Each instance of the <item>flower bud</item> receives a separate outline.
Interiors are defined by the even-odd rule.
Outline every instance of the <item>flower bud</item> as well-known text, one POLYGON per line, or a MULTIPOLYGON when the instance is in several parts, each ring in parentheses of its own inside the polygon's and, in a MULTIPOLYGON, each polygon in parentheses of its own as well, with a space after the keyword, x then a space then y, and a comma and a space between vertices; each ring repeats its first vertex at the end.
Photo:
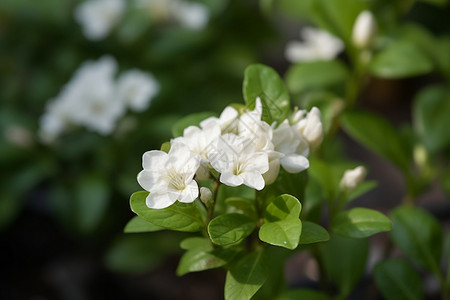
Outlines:
POLYGON ((204 204, 208 206, 212 200, 212 194, 211 190, 205 187, 201 187, 200 190, 200 199, 204 204))
POLYGON ((299 130, 303 137, 305 138, 312 148, 316 148, 322 142, 323 136, 323 127, 321 119, 321 112, 317 107, 313 107, 307 115, 307 116, 298 122, 296 126, 299 130))
POLYGON ((340 182, 340 186, 344 191, 348 192, 352 192, 364 179, 367 173, 366 169, 363 166, 359 166, 353 169, 347 170, 346 170, 340 182))
POLYGON ((352 38, 353 44, 357 47, 362 49, 370 46, 375 35, 377 26, 376 21, 373 15, 370 11, 365 10, 360 13, 357 18, 355 22, 353 27, 352 38))

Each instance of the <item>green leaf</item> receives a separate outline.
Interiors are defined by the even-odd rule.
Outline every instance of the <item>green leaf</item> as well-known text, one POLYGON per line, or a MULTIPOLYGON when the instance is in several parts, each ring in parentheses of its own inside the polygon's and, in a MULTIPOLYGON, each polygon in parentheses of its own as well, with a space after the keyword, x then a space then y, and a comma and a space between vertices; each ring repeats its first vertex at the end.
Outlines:
POLYGON ((361 196, 372 190, 377 187, 378 183, 375 181, 365 181, 361 183, 355 188, 355 189, 347 195, 346 203, 347 202, 348 203, 361 196))
POLYGON ((182 136, 185 128, 189 127, 190 126, 197 126, 201 123, 200 122, 210 117, 215 116, 216 116, 216 114, 212 112, 203 112, 199 113, 191 114, 181 119, 174 124, 172 128, 172 133, 174 137, 182 136))
POLYGON ((263 241, 273 245, 284 247, 290 249, 294 249, 298 246, 302 229, 302 223, 299 218, 299 216, 301 209, 301 204, 296 198, 288 194, 284 194, 274 199, 266 208, 264 217, 266 222, 261 227, 259 233, 259 238, 263 241))
POLYGON ((439 272, 439 265, 442 248, 442 229, 438 221, 429 214, 418 208, 402 206, 394 210, 391 215, 393 223, 392 238, 396 245, 411 259, 418 264, 434 272, 439 272))
POLYGON ((368 239, 352 239, 341 237, 337 235, 331 235, 330 240, 326 243, 322 244, 321 253, 325 268, 330 277, 340 291, 340 299, 345 299, 360 279, 364 272, 367 260, 369 248, 369 244, 368 239))
POLYGON ((138 216, 135 216, 127 223, 124 229, 125 234, 126 233, 133 233, 150 232, 154 232, 159 231, 165 229, 163 228, 155 225, 143 219, 138 216))
POLYGON ((317 61, 300 63, 292 65, 288 70, 286 74, 286 84, 290 92, 295 94, 304 92, 310 89, 317 89, 329 87, 344 82, 348 76, 348 70, 342 62, 335 60, 328 61, 317 61))
POLYGON ((415 97, 413 108, 414 126, 423 143, 430 152, 434 153, 450 146, 450 136, 448 133, 448 127, 450 116, 450 89, 444 85, 438 85, 425 88, 415 97))
POLYGON ((333 218, 331 224, 331 229, 334 233, 351 238, 364 238, 380 232, 388 231, 392 229, 392 223, 385 215, 375 210, 364 208, 354 208, 347 211, 342 211, 333 218))
POLYGON ((221 215, 213 219, 208 225, 208 233, 211 239, 215 244, 220 245, 228 245, 238 243, 252 233, 256 226, 255 221, 245 215, 234 213, 227 214, 221 215))
POLYGON ((330 298, 325 294, 321 292, 315 290, 307 289, 298 289, 296 290, 291 290, 283 292, 281 295, 276 298, 276 300, 297 300, 301 299, 310 300, 330 300, 330 298))
POLYGON ((282 80, 276 71, 269 67, 261 64, 255 64, 246 68, 244 77, 243 88, 243 93, 246 105, 250 109, 254 109, 256 98, 260 97, 263 107, 262 119, 270 124, 275 121, 279 123, 288 117, 290 112, 290 104, 288 91, 286 89, 282 80))
POLYGON ((190 272, 194 272, 217 268, 221 267, 225 265, 231 261, 236 255, 238 251, 231 249, 224 249, 218 248, 208 252, 199 250, 191 250, 186 252, 181 258, 176 272, 179 277, 190 272))
POLYGON ((214 248, 209 239, 202 237, 190 237, 185 239, 180 243, 180 247, 185 250, 195 250, 210 251, 214 249, 214 248))
POLYGON ((406 262, 400 259, 388 259, 378 264, 374 269, 374 277, 377 285, 384 297, 388 300, 420 300, 424 299, 422 281, 416 270, 406 262))
POLYGON ((90 233, 97 228, 105 213, 106 213, 110 198, 110 192, 109 187, 104 177, 93 174, 84 176, 78 183, 75 192, 75 202, 76 222, 80 231, 83 233, 90 233))
POLYGON ((225 200, 226 203, 231 206, 241 211, 246 215, 253 219, 257 219, 257 214, 255 204, 253 199, 244 198, 238 197, 230 197, 225 200))
POLYGON ((306 221, 302 221, 302 231, 299 244, 308 244, 329 241, 330 237, 326 229, 319 225, 318 224, 306 221))
POLYGON ((201 231, 205 226, 204 219, 199 207, 196 203, 183 203, 177 202, 167 208, 161 209, 151 209, 146 206, 145 202, 148 192, 144 191, 134 193, 131 197, 130 202, 131 210, 137 214, 138 216, 155 225, 168 229, 177 231, 192 232, 201 231))
POLYGON ((344 113, 341 119, 344 130, 352 137, 367 147, 390 161, 402 170, 406 172, 409 168, 409 164, 412 159, 412 154, 402 142, 402 138, 395 130, 389 122, 382 118, 371 113, 360 111, 349 111, 344 113))
POLYGON ((400 41, 388 46, 388 48, 375 55, 369 66, 370 70, 375 76, 392 79, 422 75, 431 72, 433 68, 433 63, 430 58, 425 55, 418 47, 411 43, 404 41, 400 41))
POLYGON ((259 290, 266 280, 268 276, 268 269, 264 260, 263 253, 261 252, 253 252, 246 255, 238 261, 230 266, 226 276, 225 289, 225 300, 233 300, 237 299, 242 300, 248 300, 259 290))

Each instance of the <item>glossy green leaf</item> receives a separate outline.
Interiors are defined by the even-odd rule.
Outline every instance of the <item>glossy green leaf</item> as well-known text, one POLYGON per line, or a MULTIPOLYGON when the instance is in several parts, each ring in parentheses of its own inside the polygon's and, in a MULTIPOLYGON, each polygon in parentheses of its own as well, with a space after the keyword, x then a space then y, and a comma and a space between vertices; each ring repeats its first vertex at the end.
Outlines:
POLYGON ((176 272, 179 277, 190 272, 194 272, 217 268, 221 267, 225 265, 231 261, 236 255, 238 251, 231 249, 226 249, 218 248, 210 251, 194 250, 187 251, 181 258, 176 272))
POLYGON ((197 126, 201 123, 200 122, 208 118, 208 117, 215 116, 216 114, 212 112, 203 112, 199 113, 191 114, 181 119, 174 124, 172 128, 172 133, 174 137, 182 136, 185 128, 189 127, 190 126, 197 126))
POLYGON ((386 49, 375 55, 369 66, 370 70, 375 76, 392 79, 422 75, 430 72, 433 68, 433 63, 430 58, 423 53, 421 49, 409 42, 401 41, 391 45, 386 49))
POLYGON ((327 61, 317 61, 300 63, 292 65, 288 70, 286 74, 286 85, 291 93, 300 93, 312 89, 326 88, 344 82, 348 76, 348 70, 342 62, 335 60, 331 60, 327 61))
POLYGON ((364 273, 367 261, 369 247, 369 243, 368 239, 354 239, 341 237, 337 235, 331 235, 330 240, 326 243, 322 244, 321 252, 322 258, 325 268, 331 279, 339 289, 341 299, 345 299, 356 285, 364 273))
POLYGON ((319 225, 315 223, 306 221, 302 221, 302 231, 299 244, 308 244, 329 241, 330 237, 326 229, 319 225))
POLYGON ((414 121, 414 126, 426 148, 433 153, 446 148, 450 146, 450 136, 448 133, 448 126, 450 118, 450 90, 447 86, 441 85, 431 86, 424 89, 417 95, 414 101, 413 111, 414 121))
POLYGON ((300 240, 300 236, 302 232, 302 223, 299 218, 299 216, 301 209, 301 204, 296 198, 288 194, 284 194, 273 200, 266 208, 264 218, 264 223, 261 227, 259 233, 259 238, 263 241, 270 244, 283 247, 290 249, 295 249, 298 245, 300 240))
POLYGON ((353 209, 341 212, 334 217, 331 223, 331 229, 334 233, 351 238, 364 238, 380 232, 388 231, 392 229, 392 222, 383 214, 375 210, 364 208, 353 208, 353 209))
POLYGON ((204 219, 199 207, 194 203, 183 203, 177 202, 167 208, 161 209, 151 209, 146 206, 145 202, 148 192, 144 191, 133 193, 130 200, 130 204, 132 211, 145 220, 155 225, 168 229, 177 231, 194 232, 202 230, 205 226, 204 219))
POLYGON ((252 233, 256 226, 255 221, 248 217, 248 216, 236 213, 227 214, 221 215, 213 219, 208 225, 208 233, 211 239, 215 244, 220 245, 228 245, 237 243, 241 241, 245 238, 252 233))
POLYGON ((242 300, 249 300, 261 287, 267 279, 269 271, 264 260, 263 252, 253 252, 246 255, 235 263, 230 266, 226 276, 225 289, 225 300, 233 300, 237 299, 242 300))
POLYGON ((261 64, 255 64, 246 68, 244 76, 243 89, 243 93, 246 105, 250 109, 254 109, 256 98, 260 97, 263 107, 262 119, 270 124, 275 121, 280 122, 287 118, 290 112, 290 104, 288 92, 284 85, 284 83, 276 71, 269 67, 261 64))
POLYGON ((257 217, 257 214, 255 204, 253 199, 244 198, 238 197, 230 197, 225 200, 226 203, 231 206, 241 211, 246 215, 254 219, 258 218, 257 217))
POLYGON ((418 273, 411 265, 400 259, 389 259, 379 263, 374 269, 374 276, 376 284, 386 300, 420 300, 424 299, 422 281, 418 273))
POLYGON ((296 290, 291 290, 283 292, 281 295, 276 298, 276 300, 303 300, 301 299, 310 300, 330 300, 330 297, 326 295, 327 294, 315 290, 307 289, 298 289, 296 290))
POLYGON ((341 119, 344 130, 352 137, 367 147, 390 161, 402 170, 408 170, 410 161, 412 160, 412 155, 407 146, 402 143, 402 139, 400 136, 388 121, 381 117, 368 112, 358 111, 349 111, 344 113, 341 119))
POLYGON ((165 229, 163 228, 155 225, 143 219, 138 216, 135 216, 127 223, 124 229, 125 234, 126 233, 133 233, 150 232, 154 232, 159 231, 165 229))
POLYGON ((202 237, 190 237, 185 239, 180 243, 180 247, 185 250, 193 250, 210 251, 214 249, 214 248, 209 239, 202 237))
POLYGON ((395 209, 391 215, 393 223, 392 236, 394 243, 411 259, 418 264, 434 272, 439 271, 439 265, 442 249, 442 229, 438 221, 432 216, 421 209, 407 206, 402 206, 395 209))

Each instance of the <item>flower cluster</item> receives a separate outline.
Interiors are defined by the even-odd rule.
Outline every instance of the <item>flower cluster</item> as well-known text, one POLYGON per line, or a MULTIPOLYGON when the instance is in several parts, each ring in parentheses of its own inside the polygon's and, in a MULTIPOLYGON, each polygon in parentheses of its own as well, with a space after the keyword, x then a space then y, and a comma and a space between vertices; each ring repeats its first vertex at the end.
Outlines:
POLYGON ((96 61, 87 61, 77 70, 72 78, 63 88, 59 95, 47 104, 46 111, 40 118, 40 136, 44 142, 51 142, 61 134, 69 127, 75 125, 80 125, 104 135, 112 133, 119 118, 125 114, 127 107, 134 111, 144 111, 149 105, 151 99, 159 92, 159 84, 151 74, 137 70, 131 70, 123 72, 118 79, 114 79, 117 69, 117 62, 111 57, 105 56, 96 61))
POLYGON ((138 0, 126 2, 125 0, 89 0, 80 4, 75 11, 75 19, 82 27, 85 37, 90 40, 97 41, 106 38, 113 28, 117 26, 125 13, 126 5, 130 5, 137 9, 148 11, 149 16, 152 20, 161 21, 172 20, 189 29, 201 29, 206 25, 209 19, 209 11, 203 4, 199 3, 182 0, 138 0))
POLYGON ((311 147, 316 147, 322 139, 322 124, 320 118, 320 111, 315 107, 309 112, 302 110, 295 111, 291 118, 285 120, 279 124, 275 123, 271 125, 262 120, 263 107, 259 98, 256 98, 255 110, 248 110, 241 114, 232 107, 226 107, 219 117, 211 117, 201 122, 199 127, 195 126, 190 126, 185 129, 182 136, 172 139, 169 153, 155 150, 144 153, 143 158, 143 169, 138 175, 137 180, 144 189, 150 192, 146 200, 147 206, 151 208, 161 208, 168 207, 176 201, 185 202, 192 202, 199 196, 199 189, 196 180, 208 179, 211 175, 210 171, 214 170, 220 174, 218 180, 222 183, 232 187, 243 185, 259 190, 275 181, 282 166, 288 173, 297 173, 309 168, 308 155, 311 147))

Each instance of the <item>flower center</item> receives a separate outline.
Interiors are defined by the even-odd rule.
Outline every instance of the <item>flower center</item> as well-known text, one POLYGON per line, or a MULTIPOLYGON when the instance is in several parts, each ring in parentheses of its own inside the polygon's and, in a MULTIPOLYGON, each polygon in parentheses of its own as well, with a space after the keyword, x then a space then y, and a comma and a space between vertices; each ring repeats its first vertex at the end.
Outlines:
POLYGON ((169 185, 173 188, 177 190, 184 190, 186 186, 185 181, 184 175, 176 172, 173 170, 169 170, 167 174, 169 179, 169 185))
POLYGON ((244 171, 246 167, 246 163, 244 162, 240 162, 242 161, 237 160, 234 165, 233 172, 234 175, 239 175, 244 172, 244 171))

